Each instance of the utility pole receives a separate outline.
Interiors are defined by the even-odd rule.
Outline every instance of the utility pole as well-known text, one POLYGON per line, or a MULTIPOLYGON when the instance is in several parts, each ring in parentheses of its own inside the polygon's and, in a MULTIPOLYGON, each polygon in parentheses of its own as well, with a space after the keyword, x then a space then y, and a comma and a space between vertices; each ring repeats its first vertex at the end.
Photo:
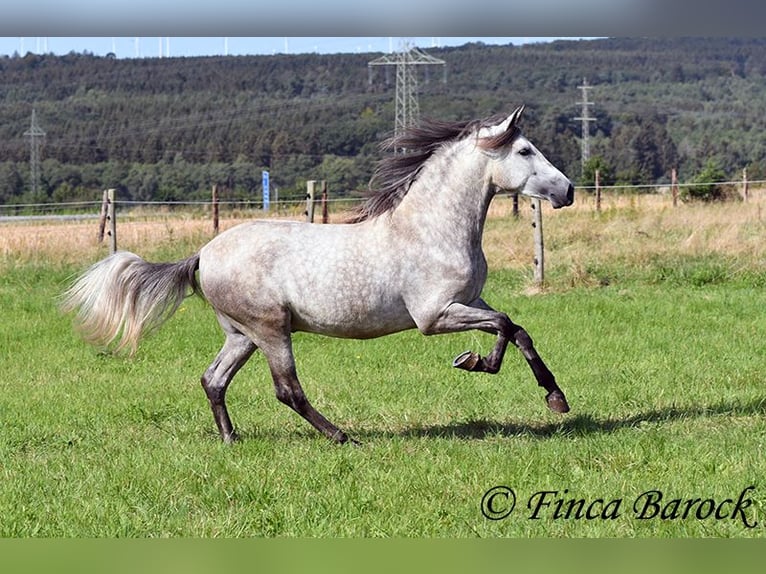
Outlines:
POLYGON ((578 88, 582 91, 581 112, 581 116, 573 119, 577 120, 581 120, 582 124, 581 153, 581 166, 582 174, 584 174, 586 163, 590 157, 589 136, 590 127, 587 122, 595 122, 596 118, 590 117, 588 106, 593 105, 593 102, 588 101, 588 96, 587 91, 592 88, 587 83, 587 79, 583 77, 583 84, 578 88))
POLYGON ((30 146, 31 150, 30 157, 31 183, 32 197, 37 199, 40 186, 40 149, 42 145, 42 140, 46 134, 39 126, 36 119, 36 111, 33 107, 30 130, 25 131, 23 135, 30 138, 30 146))
POLYGON ((394 135, 398 136, 409 126, 416 125, 419 121, 419 108, 417 90, 418 86, 415 66, 440 65, 445 66, 444 82, 446 82, 446 63, 442 60, 429 55, 415 47, 410 47, 405 41, 400 51, 395 53, 389 54, 368 62, 369 78, 369 83, 372 84, 372 66, 396 66, 396 97, 395 101, 396 113, 394 135))

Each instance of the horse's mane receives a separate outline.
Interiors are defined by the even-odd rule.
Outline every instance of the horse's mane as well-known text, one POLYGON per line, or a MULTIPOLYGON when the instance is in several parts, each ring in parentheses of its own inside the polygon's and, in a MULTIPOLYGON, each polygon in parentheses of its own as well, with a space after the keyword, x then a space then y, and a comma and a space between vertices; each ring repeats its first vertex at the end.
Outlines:
MULTIPOLYGON (((432 119, 423 119, 419 125, 408 128, 399 135, 389 138, 381 144, 381 150, 390 154, 380 160, 370 182, 368 199, 352 213, 346 222, 355 223, 371 219, 391 211, 400 203, 418 176, 425 163, 439 149, 446 144, 466 138, 483 128, 498 125, 505 116, 493 116, 482 120, 448 122, 432 119)), ((478 143, 483 149, 493 150, 507 145, 518 134, 515 124, 498 135, 481 139, 478 143)))

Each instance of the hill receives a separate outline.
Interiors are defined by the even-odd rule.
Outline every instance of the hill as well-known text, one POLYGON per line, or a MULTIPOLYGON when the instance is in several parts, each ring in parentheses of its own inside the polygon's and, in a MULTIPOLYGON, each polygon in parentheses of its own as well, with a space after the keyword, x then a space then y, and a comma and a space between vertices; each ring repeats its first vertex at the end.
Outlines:
MULTIPOLYGON (((96 198, 103 187, 119 187, 123 199, 164 200, 207 198, 212 183, 226 184, 230 198, 260 198, 261 169, 268 169, 281 198, 303 197, 306 179, 326 179, 334 195, 353 194, 366 187, 378 154, 378 143, 393 131, 395 71, 376 68, 370 72, 367 63, 381 54, 296 55, 120 59, 73 53, 63 56, 28 54, 0 59, 0 204, 96 198), (36 197, 30 191, 28 130, 33 107, 46 137, 42 151, 41 188, 36 197)), ((766 118, 766 40, 734 38, 619 38, 524 45, 491 46, 478 43, 427 51, 446 62, 446 82, 441 70, 422 68, 419 72, 421 114, 444 119, 465 119, 506 112, 522 102, 527 105, 523 130, 553 162, 584 184, 580 163, 580 85, 587 79, 591 114, 597 119, 591 133, 591 154, 599 161, 608 183, 660 183, 668 180, 671 168, 678 167, 680 180, 688 180, 711 160, 732 177, 748 166, 751 179, 762 178, 766 170, 766 118)))

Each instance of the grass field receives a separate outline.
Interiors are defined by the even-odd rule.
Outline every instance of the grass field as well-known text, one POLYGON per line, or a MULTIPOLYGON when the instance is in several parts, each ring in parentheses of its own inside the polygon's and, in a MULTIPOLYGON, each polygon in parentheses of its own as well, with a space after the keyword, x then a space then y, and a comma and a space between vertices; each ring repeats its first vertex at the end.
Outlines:
MULTIPOLYGON (((762 537, 766 526, 766 461, 763 456, 766 439, 766 318, 766 224, 760 214, 764 201, 757 196, 748 204, 670 207, 668 198, 630 197, 614 199, 598 214, 586 199, 573 209, 545 213, 547 284, 542 291, 531 286, 531 233, 527 217, 514 221, 504 200, 497 203, 487 224, 486 244, 491 271, 485 298, 527 328, 570 401, 572 412, 564 416, 550 414, 521 355, 510 349, 500 375, 472 374, 450 368, 452 357, 469 348, 486 354, 494 340, 486 334, 472 333, 425 338, 414 331, 363 343, 300 335, 294 340, 299 373, 309 398, 328 417, 362 442, 361 448, 333 446, 275 399, 264 361, 256 355, 237 376, 229 393, 230 412, 244 440, 233 446, 220 445, 199 379, 223 341, 212 313, 200 299, 188 299, 173 318, 131 358, 106 356, 80 342, 55 300, 72 275, 106 252, 95 241, 95 223, 0 226, 0 525, 0 536, 93 537, 144 536, 655 537, 762 537), (511 499, 503 492, 490 501, 484 494, 498 484, 514 489, 517 506, 507 518, 490 521, 481 511, 505 513, 511 499)), ((186 256, 210 237, 207 220, 166 218, 121 224, 119 245, 154 260, 186 256)))

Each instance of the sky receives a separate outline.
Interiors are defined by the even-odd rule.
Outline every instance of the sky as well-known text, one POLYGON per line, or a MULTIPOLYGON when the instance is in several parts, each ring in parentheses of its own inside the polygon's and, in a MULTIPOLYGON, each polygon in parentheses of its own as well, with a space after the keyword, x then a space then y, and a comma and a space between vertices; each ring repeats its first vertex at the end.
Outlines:
MULTIPOLYGON (((0 33, 14 43, 21 35, 36 44, 36 37, 55 37, 100 35, 110 43, 112 37, 146 36, 147 43, 160 34, 175 36, 270 36, 271 44, 259 48, 260 52, 273 53, 280 51, 278 37, 316 34, 331 36, 384 36, 392 34, 407 36, 439 35, 444 36, 564 36, 568 37, 673 35, 678 36, 722 35, 735 36, 746 35, 762 37, 766 5, 752 0, 698 0, 690 10, 690 0, 387 0, 271 0, 8 0, 0 11, 0 33)), ((386 47, 387 40, 371 38, 386 47)), ((111 50, 98 46, 94 53, 111 50)), ((10 53, 19 48, 11 44, 10 53)))
POLYGON ((259 55, 313 53, 343 53, 372 52, 389 53, 400 50, 404 43, 426 49, 434 47, 459 46, 469 42, 481 41, 487 44, 518 44, 553 41, 554 37, 368 37, 60 37, 7 37, 0 37, 0 55, 11 56, 15 54, 22 55, 27 53, 64 55, 71 52, 80 53, 87 52, 101 57, 112 52, 119 58, 152 57, 181 57, 224 55, 259 55))

